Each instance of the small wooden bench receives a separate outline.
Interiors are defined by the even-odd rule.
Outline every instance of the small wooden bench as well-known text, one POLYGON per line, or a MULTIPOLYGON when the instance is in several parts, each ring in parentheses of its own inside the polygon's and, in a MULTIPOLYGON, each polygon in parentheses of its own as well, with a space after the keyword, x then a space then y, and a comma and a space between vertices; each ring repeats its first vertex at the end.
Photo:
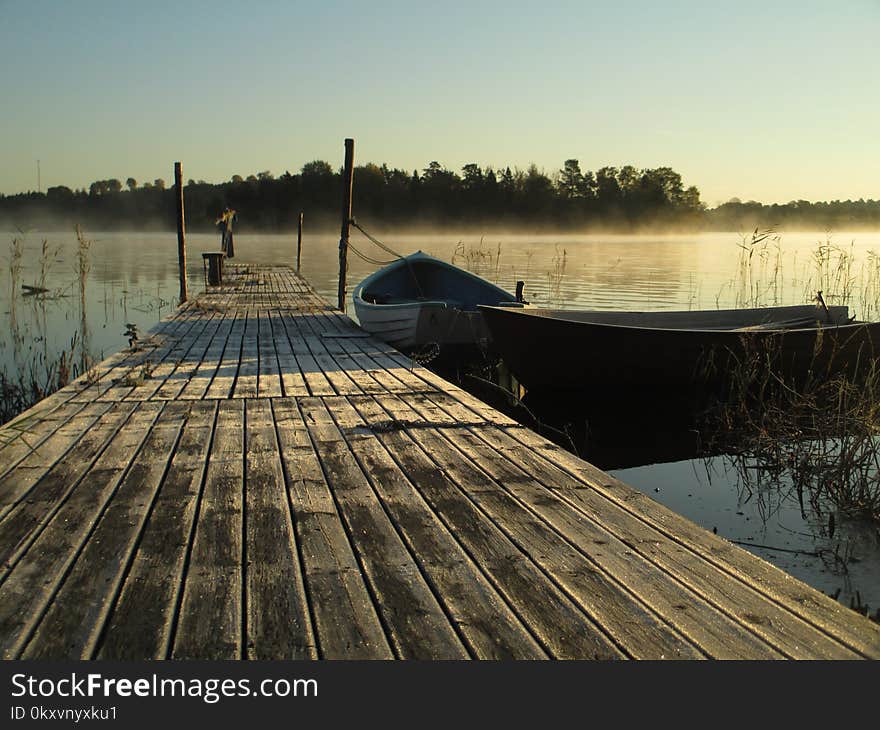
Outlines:
POLYGON ((223 274, 223 261, 225 257, 225 253, 221 251, 219 252, 203 252, 202 255, 206 286, 217 286, 222 284, 223 274))

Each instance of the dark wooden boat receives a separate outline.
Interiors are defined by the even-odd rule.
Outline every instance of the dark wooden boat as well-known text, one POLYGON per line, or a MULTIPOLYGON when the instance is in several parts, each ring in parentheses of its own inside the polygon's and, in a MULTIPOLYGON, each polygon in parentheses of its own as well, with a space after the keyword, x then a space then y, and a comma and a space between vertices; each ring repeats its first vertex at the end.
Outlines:
POLYGON ((730 372, 742 373, 744 367, 769 370, 798 382, 839 372, 853 373, 880 354, 880 323, 850 321, 847 306, 818 307, 806 305, 752 309, 661 312, 574 311, 532 308, 518 309, 481 307, 495 348, 511 371, 528 390, 545 392, 616 388, 687 389, 700 384, 710 386, 724 385, 730 372))

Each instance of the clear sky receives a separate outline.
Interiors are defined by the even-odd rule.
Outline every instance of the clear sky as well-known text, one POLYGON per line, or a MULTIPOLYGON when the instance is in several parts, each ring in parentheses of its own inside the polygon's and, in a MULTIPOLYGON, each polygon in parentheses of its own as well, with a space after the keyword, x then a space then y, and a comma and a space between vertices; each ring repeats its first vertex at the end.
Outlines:
POLYGON ((427 2, 351 2, 132 0, 0 0, 0 194, 37 189, 37 163, 40 159, 41 186, 87 187, 95 179, 171 180, 174 160, 183 160, 185 177, 217 182, 267 169, 277 175, 319 158, 341 166, 344 137, 356 138, 356 163, 375 162, 411 170, 435 160, 456 171, 466 163, 559 169, 567 158, 579 158, 583 170, 625 164, 674 167, 710 206, 734 196, 764 202, 880 198, 880 0, 659 1, 427 2))

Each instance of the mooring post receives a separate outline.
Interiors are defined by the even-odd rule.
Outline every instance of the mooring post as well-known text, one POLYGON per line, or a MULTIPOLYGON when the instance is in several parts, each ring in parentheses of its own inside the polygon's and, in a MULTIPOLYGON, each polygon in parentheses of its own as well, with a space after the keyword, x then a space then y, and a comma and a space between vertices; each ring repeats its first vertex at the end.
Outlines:
POLYGON ((174 166, 177 212, 178 251, 179 267, 179 279, 180 283, 179 302, 181 305, 187 301, 187 283, 186 260, 184 199, 182 173, 182 164, 178 160, 174 166))
POLYGON ((349 241, 352 210, 353 166, 354 146, 354 139, 346 138, 345 143, 345 152, 344 177, 342 216, 341 236, 339 246, 339 273, 338 296, 338 308, 344 312, 345 308, 347 265, 347 252, 349 241))
POLYGON ((303 212, 300 212, 298 218, 297 250, 296 261, 296 269, 299 274, 300 271, 302 242, 303 216, 303 212))

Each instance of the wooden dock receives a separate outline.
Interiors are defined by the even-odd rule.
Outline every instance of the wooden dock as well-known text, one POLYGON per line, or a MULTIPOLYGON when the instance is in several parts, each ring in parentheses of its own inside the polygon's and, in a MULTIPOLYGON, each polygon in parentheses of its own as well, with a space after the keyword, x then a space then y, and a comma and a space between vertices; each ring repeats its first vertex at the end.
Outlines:
POLYGON ((537 435, 360 331, 287 267, 227 266, 226 281, 178 310, 131 349, 120 352, 4 428, 0 462, 0 647, 5 658, 349 658, 880 658, 880 626, 680 516, 537 435))

